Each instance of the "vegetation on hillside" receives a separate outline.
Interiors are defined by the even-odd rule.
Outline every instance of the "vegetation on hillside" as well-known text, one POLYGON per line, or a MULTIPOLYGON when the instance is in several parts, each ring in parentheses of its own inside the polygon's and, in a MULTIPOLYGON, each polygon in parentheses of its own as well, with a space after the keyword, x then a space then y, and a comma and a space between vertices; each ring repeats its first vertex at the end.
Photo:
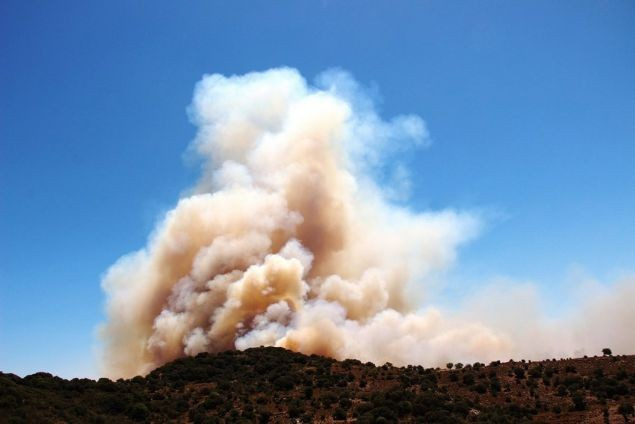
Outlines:
POLYGON ((154 371, 147 376, 118 381, 81 379, 65 380, 46 373, 37 373, 24 378, 0 372, 0 422, 67 422, 74 423, 151 422, 233 423, 344 422, 372 423, 399 422, 452 423, 471 422, 505 423, 528 422, 622 422, 632 419, 635 394, 635 356, 619 356, 526 362, 450 364, 444 370, 410 366, 401 368, 386 364, 379 366, 354 360, 339 361, 314 355, 307 356, 278 348, 256 348, 241 352, 235 351, 179 359, 154 371))

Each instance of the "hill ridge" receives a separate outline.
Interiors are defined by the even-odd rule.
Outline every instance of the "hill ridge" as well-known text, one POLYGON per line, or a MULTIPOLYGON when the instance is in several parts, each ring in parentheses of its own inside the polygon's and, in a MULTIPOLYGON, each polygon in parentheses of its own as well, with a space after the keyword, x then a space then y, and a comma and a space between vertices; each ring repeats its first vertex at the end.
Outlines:
POLYGON ((154 370, 145 377, 138 376, 127 380, 62 379, 43 371, 22 378, 11 373, 0 373, 0 422, 104 422, 280 423, 297 422, 430 422, 447 423, 474 422, 559 422, 620 423, 632 417, 632 407, 635 396, 635 356, 611 356, 554 360, 493 362, 489 364, 447 364, 452 369, 436 369, 417 366, 395 367, 389 363, 378 366, 353 359, 340 361, 316 355, 305 355, 280 348, 262 347, 238 351, 200 354, 194 357, 180 358, 154 370))

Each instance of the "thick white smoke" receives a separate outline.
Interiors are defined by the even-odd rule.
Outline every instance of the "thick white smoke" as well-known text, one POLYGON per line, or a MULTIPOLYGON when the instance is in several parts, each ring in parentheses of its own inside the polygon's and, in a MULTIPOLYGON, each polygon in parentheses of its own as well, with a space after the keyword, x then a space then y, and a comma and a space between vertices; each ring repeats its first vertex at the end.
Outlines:
MULTIPOLYGON (((456 248, 476 234, 480 222, 472 215, 449 210, 414 214, 385 200, 400 190, 384 190, 374 184, 369 172, 381 166, 384 153, 406 143, 426 143, 426 126, 418 116, 406 115, 384 122, 350 76, 337 70, 322 74, 316 87, 309 86, 296 70, 283 68, 239 76, 208 75, 197 85, 190 113, 200 129, 192 147, 204 159, 203 175, 196 187, 171 210, 155 231, 145 249, 120 259, 108 271, 102 284, 108 296, 107 307, 108 321, 103 327, 103 373, 112 377, 140 375, 172 359, 201 352, 270 345, 340 358, 354 357, 365 361, 436 365, 447 360, 483 360, 524 353, 523 336, 467 312, 446 317, 433 307, 422 311, 410 299, 419 297, 431 272, 444 269, 454 260, 456 248)), ((405 181, 402 168, 395 168, 397 180, 405 181)))

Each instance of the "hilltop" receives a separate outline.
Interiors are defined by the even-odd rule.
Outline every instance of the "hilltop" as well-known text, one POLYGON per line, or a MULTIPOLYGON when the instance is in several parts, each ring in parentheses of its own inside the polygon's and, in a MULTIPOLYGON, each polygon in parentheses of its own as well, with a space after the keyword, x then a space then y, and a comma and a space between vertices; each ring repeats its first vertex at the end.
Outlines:
POLYGON ((495 422, 621 423, 632 418, 632 406, 635 399, 635 356, 611 356, 531 362, 493 362, 489 364, 453 364, 451 369, 427 369, 420 366, 397 367, 387 364, 379 366, 354 360, 339 361, 315 355, 308 356, 278 348, 255 348, 179 359, 155 370, 145 377, 114 381, 102 378, 97 381, 86 379, 65 380, 46 373, 38 373, 21 378, 12 374, 0 373, 0 422, 76 422, 87 423, 128 422, 256 423, 323 422, 424 422, 428 423, 495 422))

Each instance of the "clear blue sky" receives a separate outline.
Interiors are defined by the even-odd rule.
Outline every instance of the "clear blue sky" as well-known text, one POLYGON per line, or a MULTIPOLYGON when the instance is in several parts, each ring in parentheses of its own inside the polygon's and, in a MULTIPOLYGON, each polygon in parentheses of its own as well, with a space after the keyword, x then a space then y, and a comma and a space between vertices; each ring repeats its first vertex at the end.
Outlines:
POLYGON ((0 370, 22 374, 45 370, 66 376, 95 375, 93 364, 94 328, 102 319, 103 295, 99 286, 101 274, 121 255, 142 247, 155 220, 196 177, 197 169, 184 164, 183 153, 195 132, 185 113, 195 84, 204 73, 241 73, 285 65, 298 68, 307 79, 334 65, 348 70, 362 83, 377 87, 382 96, 382 116, 414 112, 426 119, 434 144, 410 157, 414 191, 410 203, 413 209, 454 207, 489 211, 490 221, 483 235, 461 251, 458 266, 448 277, 448 291, 456 294, 497 275, 537 282, 550 297, 553 306, 565 301, 561 288, 572 268, 579 267, 605 281, 635 269, 635 1, 306 1, 187 1, 107 1, 30 2, 6 0, 0 3, 0 370))

